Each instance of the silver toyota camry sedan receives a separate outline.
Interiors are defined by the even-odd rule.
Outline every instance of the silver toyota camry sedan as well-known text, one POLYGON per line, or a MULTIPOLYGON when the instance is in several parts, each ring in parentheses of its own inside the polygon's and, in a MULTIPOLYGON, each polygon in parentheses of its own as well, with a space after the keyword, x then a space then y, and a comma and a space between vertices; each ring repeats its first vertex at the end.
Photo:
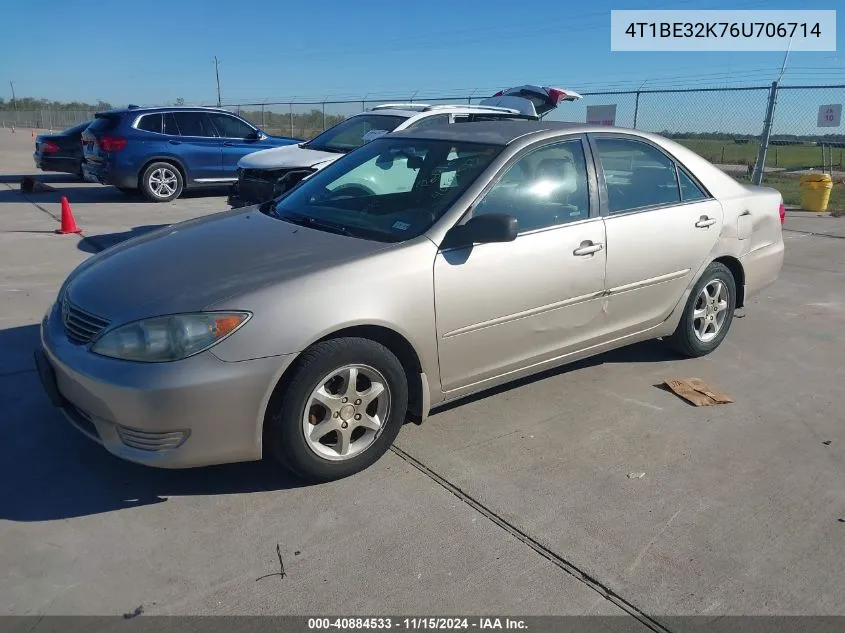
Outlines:
POLYGON ((119 457, 151 466, 186 467, 259 459, 268 454, 305 479, 319 481, 347 476, 371 465, 387 450, 408 418, 421 424, 438 405, 536 372, 639 341, 661 338, 684 356, 704 356, 720 345, 730 328, 735 309, 778 277, 783 261, 783 200, 776 190, 740 184, 691 151, 658 135, 625 129, 546 122, 500 121, 437 126, 387 135, 353 151, 274 201, 173 225, 117 245, 87 260, 69 275, 41 324, 41 345, 34 358, 46 391, 75 427, 119 457))

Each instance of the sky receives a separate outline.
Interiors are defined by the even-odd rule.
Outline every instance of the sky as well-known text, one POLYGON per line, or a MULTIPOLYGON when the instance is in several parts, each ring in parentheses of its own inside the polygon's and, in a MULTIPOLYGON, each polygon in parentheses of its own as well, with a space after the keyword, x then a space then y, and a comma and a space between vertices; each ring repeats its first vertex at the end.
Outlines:
MULTIPOLYGON (((578 90, 751 85, 768 85, 779 73, 784 54, 777 52, 610 52, 610 9, 831 9, 835 2, 762 0, 591 1, 535 0, 532 4, 500 0, 425 0, 415 3, 376 0, 299 2, 283 1, 181 0, 143 5, 130 2, 40 0, 36 10, 25 2, 5 3, 0 24, 0 97, 11 98, 9 80, 14 81, 16 95, 93 102, 99 99, 120 105, 171 103, 181 97, 189 104, 216 103, 214 56, 218 58, 223 103, 409 96, 487 94, 495 88, 526 83, 552 85, 578 90)), ((783 83, 845 83, 845 52, 792 52, 783 83)), ((836 30, 840 51, 845 44, 844 11, 836 30)))

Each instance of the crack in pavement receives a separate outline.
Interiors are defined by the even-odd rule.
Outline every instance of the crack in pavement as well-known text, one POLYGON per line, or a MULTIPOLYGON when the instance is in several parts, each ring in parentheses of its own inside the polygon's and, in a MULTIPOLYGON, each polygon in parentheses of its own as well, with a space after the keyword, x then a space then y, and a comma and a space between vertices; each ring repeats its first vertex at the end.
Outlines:
MULTIPOLYGON (((61 218, 39 204, 34 201, 21 191, 21 196, 28 202, 44 213, 46 214, 58 222, 61 222, 61 218)), ((15 189, 7 183, 3 183, 9 191, 14 191, 15 189)))
POLYGON ((787 232, 806 235, 811 236, 823 237, 835 239, 845 239, 845 235, 835 235, 823 233, 819 233, 810 231, 805 231, 794 229, 783 229, 782 228, 783 232, 787 232))
POLYGON ((673 633, 654 618, 604 584, 561 556, 540 543, 516 526, 508 521, 467 493, 400 448, 394 445, 389 450, 464 502, 565 572, 584 584, 637 620, 651 630, 660 633, 673 633))

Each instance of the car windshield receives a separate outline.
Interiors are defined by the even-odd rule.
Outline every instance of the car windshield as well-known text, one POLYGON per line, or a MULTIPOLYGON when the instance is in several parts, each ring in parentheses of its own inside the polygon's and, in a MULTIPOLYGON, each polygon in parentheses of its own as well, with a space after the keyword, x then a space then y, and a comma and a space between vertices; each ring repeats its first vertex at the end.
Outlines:
POLYGON ((322 151, 341 153, 346 153, 382 135, 390 132, 407 119, 407 117, 391 115, 369 115, 365 114, 352 117, 332 127, 305 144, 304 148, 322 151))
POLYGON ((427 140, 385 137, 371 142, 311 176, 275 203, 268 203, 267 212, 280 219, 322 230, 386 242, 400 242, 421 235, 436 222, 502 150, 502 146, 461 141, 427 140))

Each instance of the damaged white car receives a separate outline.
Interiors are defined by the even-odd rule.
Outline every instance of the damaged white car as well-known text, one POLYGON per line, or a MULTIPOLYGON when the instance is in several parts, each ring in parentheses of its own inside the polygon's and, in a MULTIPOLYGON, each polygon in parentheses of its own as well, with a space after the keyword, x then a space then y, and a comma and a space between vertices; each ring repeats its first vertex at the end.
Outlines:
MULTIPOLYGON (((380 136, 394 131, 418 129, 428 125, 480 121, 524 119, 537 121, 564 102, 581 99, 581 95, 569 90, 531 85, 525 85, 501 91, 477 104, 434 105, 417 103, 390 103, 377 106, 367 111, 351 116, 307 142, 259 151, 244 156, 238 163, 238 180, 231 188, 228 201, 231 207, 240 207, 265 202, 284 193, 303 179, 325 167, 352 150, 380 136)), ((369 193, 349 182, 348 195, 369 193)))

